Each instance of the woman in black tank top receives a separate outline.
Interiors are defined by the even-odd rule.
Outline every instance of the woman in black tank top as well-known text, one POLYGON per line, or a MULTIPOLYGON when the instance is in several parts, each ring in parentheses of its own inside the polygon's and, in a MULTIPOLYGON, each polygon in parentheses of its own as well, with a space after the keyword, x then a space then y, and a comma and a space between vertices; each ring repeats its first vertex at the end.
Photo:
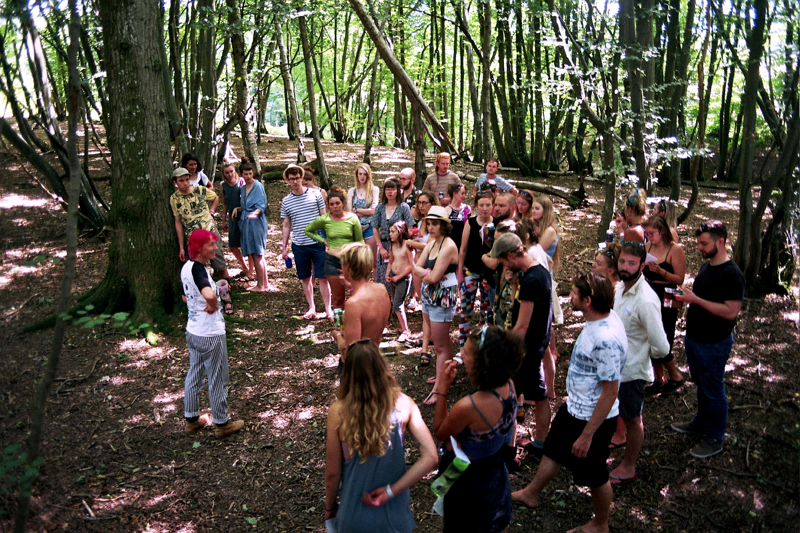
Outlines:
MULTIPOLYGON (((644 224, 645 234, 649 241, 647 248, 648 254, 654 256, 657 260, 647 262, 643 274, 650 285, 659 297, 661 302, 662 324, 672 349, 679 308, 675 307, 664 307, 665 288, 675 288, 683 284, 686 271, 686 258, 682 247, 672 241, 672 235, 665 219, 658 214, 649 218, 644 224)), ((656 378, 653 384, 645 389, 652 394, 670 394, 679 389, 683 382, 683 377, 677 365, 671 350, 664 358, 653 361, 656 378), (664 366, 668 372, 668 381, 664 381, 664 366)))
POLYGON ((458 262, 458 250, 455 244, 448 236, 452 227, 445 208, 438 206, 433 206, 426 217, 430 236, 413 269, 413 274, 422 279, 421 295, 423 306, 423 324, 429 328, 431 340, 435 344, 437 376, 428 380, 433 386, 433 390, 424 401, 424 405, 432 405, 436 403, 435 393, 440 373, 445 361, 452 360, 454 356, 453 345, 450 339, 450 331, 452 327, 458 291, 456 273, 456 266, 458 262))

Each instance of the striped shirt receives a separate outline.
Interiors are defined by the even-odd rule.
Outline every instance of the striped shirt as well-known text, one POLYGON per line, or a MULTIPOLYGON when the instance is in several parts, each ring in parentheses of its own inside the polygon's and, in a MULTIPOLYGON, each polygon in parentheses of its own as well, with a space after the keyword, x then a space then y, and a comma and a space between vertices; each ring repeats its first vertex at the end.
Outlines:
POLYGON ((291 192, 281 201, 280 217, 283 219, 290 219, 292 227, 292 241, 294 245, 303 246, 308 246, 316 244, 315 241, 309 238, 304 231, 307 225, 314 221, 320 216, 320 212, 325 206, 321 194, 317 189, 305 188, 303 194, 297 195, 291 192))

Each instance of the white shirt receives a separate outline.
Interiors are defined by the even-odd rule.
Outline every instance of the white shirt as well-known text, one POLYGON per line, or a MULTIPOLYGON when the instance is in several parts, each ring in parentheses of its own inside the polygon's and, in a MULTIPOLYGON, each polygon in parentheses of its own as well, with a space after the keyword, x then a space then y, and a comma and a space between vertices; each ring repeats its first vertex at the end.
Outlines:
MULTIPOLYGON (((570 361, 566 382, 568 395, 567 407, 570 414, 578 419, 588 421, 591 417, 602 393, 602 382, 620 381, 622 369, 625 365, 625 357, 627 350, 627 341, 623 324, 613 309, 606 318, 587 322, 575 343, 570 361)), ((619 400, 617 398, 606 418, 617 416, 619 412, 619 400)))
POLYGON ((655 379, 650 358, 658 359, 667 355, 670 349, 668 340, 662 325, 660 300, 641 274, 635 284, 626 292, 624 288, 624 282, 620 281, 616 287, 615 296, 614 311, 618 314, 624 325, 628 342, 627 361, 623 369, 621 383, 639 379, 651 382, 655 379))
POLYGON ((201 337, 211 337, 225 334, 225 325, 220 306, 215 313, 210 314, 205 311, 207 303, 195 281, 192 268, 198 265, 204 270, 210 287, 214 290, 219 305, 220 301, 218 288, 207 269, 190 259, 183 266, 181 270, 181 280, 187 301, 188 315, 186 330, 190 334, 201 337))

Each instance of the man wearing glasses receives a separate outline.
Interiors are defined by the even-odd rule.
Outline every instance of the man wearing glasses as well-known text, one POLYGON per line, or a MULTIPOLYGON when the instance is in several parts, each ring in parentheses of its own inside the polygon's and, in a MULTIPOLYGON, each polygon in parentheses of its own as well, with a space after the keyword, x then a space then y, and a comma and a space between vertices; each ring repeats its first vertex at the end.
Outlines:
POLYGON ((325 214, 325 204, 318 190, 305 187, 302 180, 304 169, 291 163, 284 171, 283 176, 290 188, 290 192, 281 202, 280 216, 283 220, 282 235, 282 256, 285 261, 288 257, 288 245, 290 233, 292 237, 292 252, 294 253, 297 275, 300 280, 309 307, 303 318, 308 320, 316 318, 316 311, 313 292, 314 282, 312 276, 312 266, 314 276, 319 282, 320 291, 328 318, 333 319, 330 288, 324 272, 325 254, 325 245, 314 241, 305 234, 304 229, 318 217, 325 214))
POLYGON ((413 168, 407 167, 399 172, 398 177, 401 187, 401 191, 402 196, 400 200, 407 204, 412 211, 417 198, 421 191, 415 187, 415 180, 416 174, 413 168))
POLYGON ((676 294, 676 299, 689 304, 686 319, 685 351, 692 379, 697 387, 697 412, 692 420, 672 424, 672 428, 679 433, 703 436, 703 441, 691 450, 690 454, 698 458, 710 457, 722 451, 724 435, 727 423, 728 405, 724 383, 725 368, 733 343, 733 329, 742 306, 745 288, 744 276, 736 263, 730 260, 725 247, 727 239, 727 229, 721 221, 713 220, 700 224, 696 232, 698 250, 707 262, 702 265, 691 290, 681 286, 684 295, 676 294))
POLYGON ((512 499, 527 507, 537 507, 540 493, 558 473, 562 465, 567 466, 572 472, 575 484, 590 487, 595 513, 593 520, 571 531, 608 531, 609 513, 613 495, 606 466, 611 438, 615 430, 619 410, 617 396, 622 369, 626 363, 627 340, 623 324, 611 307, 614 300, 613 286, 607 278, 592 271, 572 278, 571 298, 574 311, 583 313, 586 323, 574 345, 566 382, 568 395, 567 403, 562 405, 552 423, 544 445, 543 456, 533 481, 525 488, 512 494, 512 499))

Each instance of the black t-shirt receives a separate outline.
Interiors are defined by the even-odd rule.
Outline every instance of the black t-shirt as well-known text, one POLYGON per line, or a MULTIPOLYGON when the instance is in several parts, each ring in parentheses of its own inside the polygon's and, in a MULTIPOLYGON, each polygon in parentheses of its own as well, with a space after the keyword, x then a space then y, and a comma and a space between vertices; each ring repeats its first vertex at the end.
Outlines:
MULTIPOLYGON (((410 209, 413 209, 417 198, 422 191, 414 187, 409 195, 405 198, 402 201, 408 205, 410 209)), ((398 192, 401 194, 404 194, 403 190, 398 192)))
POLYGON ((494 270, 489 268, 481 259, 484 254, 488 254, 491 250, 491 246, 482 239, 481 234, 482 227, 478 222, 477 215, 468 219, 468 223, 470 228, 470 234, 468 238, 466 255, 464 265, 472 274, 487 276, 488 277, 494 275, 494 270))
POLYGON ((540 263, 528 269, 523 275, 520 285, 518 296, 514 304, 512 318, 513 324, 517 323, 520 307, 520 301, 532 301, 534 305, 529 325, 525 337, 527 355, 534 355, 543 356, 550 341, 550 336, 552 321, 552 306, 551 277, 549 273, 540 263))
MULTIPOLYGON (((744 277, 736 262, 729 260, 717 266, 711 266, 710 261, 703 264, 694 282, 693 291, 700 298, 714 302, 721 303, 728 301, 742 301, 744 297, 745 285, 744 277)), ((690 303, 686 316, 686 337, 694 342, 711 344, 723 341, 732 333, 736 320, 727 320, 711 313, 699 305, 690 303)))

